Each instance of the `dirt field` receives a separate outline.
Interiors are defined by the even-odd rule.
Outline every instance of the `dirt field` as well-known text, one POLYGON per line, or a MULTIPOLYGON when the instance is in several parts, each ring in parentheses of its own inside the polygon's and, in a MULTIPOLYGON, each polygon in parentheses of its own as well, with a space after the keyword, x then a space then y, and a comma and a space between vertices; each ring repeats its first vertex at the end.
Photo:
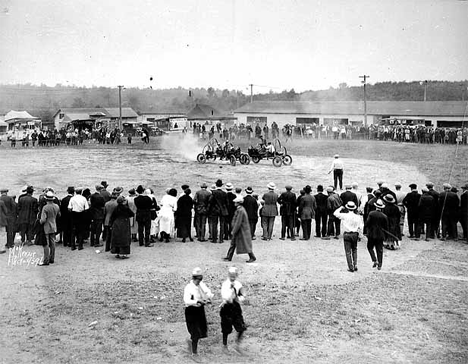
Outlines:
MULTIPOLYGON (((258 262, 250 265, 245 264, 246 256, 235 256, 231 265, 220 260, 227 250, 227 244, 160 242, 150 249, 132 245, 131 259, 118 260, 108 253, 98 253, 87 245, 83 251, 72 251, 58 245, 55 264, 48 267, 38 267, 32 264, 13 265, 8 253, 0 256, 0 326, 0 363, 182 363, 193 362, 186 349, 187 333, 184 320, 182 294, 194 266, 201 266, 205 271, 204 281, 215 293, 214 303, 206 308, 209 325, 209 337, 200 343, 200 363, 468 363, 468 245, 462 242, 412 241, 405 238, 400 251, 385 251, 383 271, 373 271, 364 238, 359 244, 359 272, 347 273, 342 240, 282 241, 278 239, 280 222, 278 218, 273 241, 254 240, 254 249, 258 262), (244 356, 233 351, 228 355, 222 353, 219 312, 220 286, 230 265, 239 267, 249 298, 243 309, 248 328, 244 344, 244 356)), ((166 188, 188 183, 194 191, 203 180, 211 184, 218 178, 244 188, 250 184, 259 193, 266 192, 266 184, 273 180, 281 192, 286 183, 292 184, 296 192, 305 185, 329 184, 332 176, 326 174, 334 154, 339 153, 345 161, 345 182, 359 182, 362 191, 366 185, 375 186, 378 178, 391 184, 400 180, 406 192, 409 182, 421 185, 431 179, 438 187, 447 180, 458 187, 467 180, 468 149, 449 146, 428 146, 375 142, 337 141, 296 141, 286 147, 294 159, 291 167, 274 168, 269 160, 253 165, 232 167, 222 162, 199 164, 194 159, 201 148, 194 140, 156 139, 149 145, 96 146, 92 144, 79 148, 12 150, 4 146, 0 147, 1 184, 16 192, 26 183, 41 188, 52 185, 62 197, 68 185, 92 187, 103 179, 113 186, 120 185, 127 189, 141 183, 153 186, 159 200, 166 188)), ((42 248, 33 246, 23 248, 33 257, 42 257, 42 248)))

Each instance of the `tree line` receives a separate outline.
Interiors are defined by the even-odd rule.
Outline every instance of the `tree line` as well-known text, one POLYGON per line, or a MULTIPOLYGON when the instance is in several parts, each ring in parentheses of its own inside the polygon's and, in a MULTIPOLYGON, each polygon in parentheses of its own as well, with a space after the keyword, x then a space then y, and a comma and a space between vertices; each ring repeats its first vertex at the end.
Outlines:
MULTIPOLYGON (((58 84, 53 87, 44 85, 18 84, 16 85, 0 85, 0 113, 5 113, 11 110, 25 110, 35 116, 41 117, 44 122, 52 121, 53 114, 60 108, 70 108, 119 107, 118 88, 65 86, 58 84)), ((137 112, 182 113, 187 113, 197 104, 207 104, 227 115, 250 101, 250 95, 241 91, 224 89, 204 88, 188 89, 179 87, 170 89, 132 88, 124 89, 122 93, 122 107, 130 107, 137 112)), ((384 82, 366 85, 366 92, 368 101, 423 101, 426 86, 426 101, 453 101, 468 100, 468 80, 456 82, 442 81, 427 81, 426 85, 420 81, 406 82, 384 82)), ((342 83, 336 88, 331 87, 327 90, 309 91, 298 93, 293 89, 288 91, 259 93, 254 87, 254 101, 358 101, 363 100, 363 86, 352 86, 342 83)))

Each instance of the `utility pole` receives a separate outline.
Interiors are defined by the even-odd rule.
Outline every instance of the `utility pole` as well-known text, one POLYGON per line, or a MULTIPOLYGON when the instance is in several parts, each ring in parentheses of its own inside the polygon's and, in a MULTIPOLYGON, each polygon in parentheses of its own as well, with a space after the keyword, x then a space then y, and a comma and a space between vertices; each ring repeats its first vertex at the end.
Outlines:
POLYGON ((428 101, 427 100, 427 89, 428 81, 426 80, 419 83, 422 85, 424 85, 424 102, 428 101))
POLYGON ((362 84, 363 82, 364 98, 364 125, 367 126, 367 104, 366 87, 366 79, 371 77, 368 75, 358 76, 363 79, 362 84))
POLYGON ((118 86, 119 90, 119 130, 122 131, 122 107, 121 96, 122 88, 125 86, 121 85, 120 85, 118 86))
POLYGON ((251 99, 250 101, 252 104, 253 100, 253 87, 254 85, 253 84, 249 84, 249 85, 251 89, 251 99))

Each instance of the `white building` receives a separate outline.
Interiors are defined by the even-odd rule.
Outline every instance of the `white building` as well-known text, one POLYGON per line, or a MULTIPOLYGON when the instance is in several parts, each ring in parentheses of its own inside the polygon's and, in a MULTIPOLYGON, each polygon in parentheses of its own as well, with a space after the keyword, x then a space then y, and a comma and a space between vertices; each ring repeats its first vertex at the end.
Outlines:
POLYGON ((428 101, 424 102, 414 101, 367 101, 367 120, 365 120, 364 103, 360 101, 258 101, 244 105, 233 113, 239 123, 254 125, 258 123, 262 126, 266 124, 270 126, 275 121, 281 129, 285 124, 300 125, 331 125, 335 124, 342 125, 367 125, 379 123, 383 120, 396 120, 404 124, 420 124, 444 127, 459 127, 463 125, 468 125, 466 118, 467 102, 463 101, 428 101))

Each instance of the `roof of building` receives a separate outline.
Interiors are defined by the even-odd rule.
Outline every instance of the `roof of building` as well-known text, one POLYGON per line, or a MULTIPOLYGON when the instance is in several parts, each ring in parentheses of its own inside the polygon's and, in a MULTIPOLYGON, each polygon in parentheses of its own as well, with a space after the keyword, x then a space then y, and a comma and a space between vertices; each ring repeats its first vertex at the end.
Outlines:
POLYGON ((206 119, 219 118, 224 116, 218 110, 214 108, 209 105, 201 104, 196 104, 194 108, 187 113, 187 118, 190 119, 206 119))
MULTIPOLYGON (((266 113, 285 114, 317 114, 340 115, 362 115, 364 112, 364 103, 361 101, 258 101, 244 105, 234 112, 239 113, 262 114, 266 113)), ((377 115, 389 115, 396 116, 400 115, 415 116, 465 116, 468 105, 466 101, 429 101, 425 102, 421 101, 367 101, 367 113, 377 115)))
POLYGON ((5 114, 5 121, 10 123, 16 121, 21 120, 25 121, 30 120, 35 120, 40 119, 40 118, 32 116, 26 111, 18 111, 12 110, 5 114))
MULTIPOLYGON (((63 121, 86 120, 90 120, 100 116, 104 117, 115 118, 119 118, 120 115, 119 108, 62 108, 57 111, 54 115, 54 119, 58 113, 63 113, 64 115, 63 121)), ((132 108, 124 107, 122 110, 122 118, 137 118, 138 116, 136 112, 132 108)))

